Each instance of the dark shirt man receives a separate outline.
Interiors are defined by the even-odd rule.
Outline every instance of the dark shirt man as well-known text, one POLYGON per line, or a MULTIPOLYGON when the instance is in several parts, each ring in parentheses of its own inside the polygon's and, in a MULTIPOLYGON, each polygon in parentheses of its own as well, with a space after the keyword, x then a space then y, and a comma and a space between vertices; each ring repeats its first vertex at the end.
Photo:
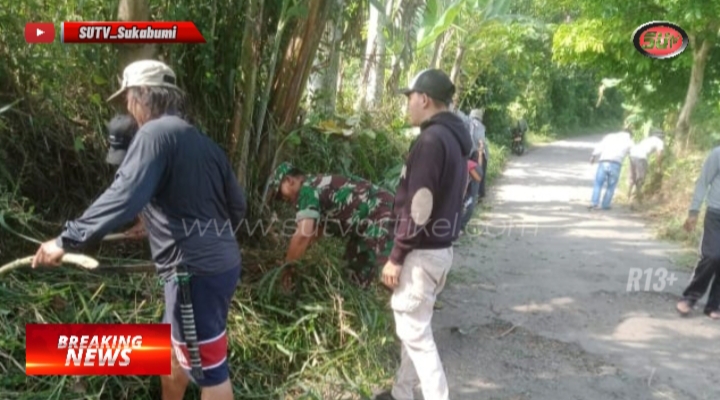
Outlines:
POLYGON ((706 202, 706 211, 704 219, 704 226, 700 249, 700 258, 693 273, 691 281, 683 293, 683 298, 677 305, 677 310, 683 315, 689 314, 697 303, 709 290, 707 303, 704 308, 705 315, 715 320, 720 320, 720 163, 720 147, 716 147, 710 152, 705 161, 700 175, 697 179, 695 189, 684 227, 689 232, 694 232, 702 204, 706 202))
POLYGON ((470 136, 462 120, 448 109, 456 88, 444 72, 432 69, 421 71, 403 93, 408 96, 408 116, 412 125, 421 127, 421 133, 413 145, 402 172, 394 203, 394 217, 397 222, 393 249, 388 262, 383 269, 383 282, 394 291, 391 300, 396 326, 396 332, 402 343, 401 365, 392 391, 379 394, 378 399, 413 399, 413 389, 419 381, 425 399, 447 400, 449 395, 446 379, 432 334, 431 321, 436 297, 442 290, 453 259, 453 243, 459 236, 463 199, 468 178, 467 161, 472 148, 470 136))
POLYGON ((246 202, 243 191, 237 182, 231 165, 220 147, 186 120, 185 96, 177 86, 174 72, 163 63, 151 59, 131 63, 124 71, 122 87, 110 100, 126 92, 127 108, 140 127, 117 171, 114 182, 79 218, 66 223, 60 236, 41 245, 33 261, 33 265, 58 265, 66 251, 80 251, 99 241, 109 232, 131 221, 142 211, 148 234, 153 259, 165 284, 165 322, 171 324, 174 351, 172 355, 172 375, 161 377, 163 399, 182 399, 193 369, 193 380, 202 387, 202 397, 223 400, 233 399, 227 359, 226 318, 240 276, 241 253, 232 228, 239 226, 245 214, 246 202), (190 274, 188 288, 192 300, 186 304, 180 296, 180 287, 185 285, 185 269, 190 274), (181 303, 194 311, 195 326, 185 323, 187 307, 181 308, 181 303), (196 338, 201 359, 190 357, 188 347, 195 344, 196 338))

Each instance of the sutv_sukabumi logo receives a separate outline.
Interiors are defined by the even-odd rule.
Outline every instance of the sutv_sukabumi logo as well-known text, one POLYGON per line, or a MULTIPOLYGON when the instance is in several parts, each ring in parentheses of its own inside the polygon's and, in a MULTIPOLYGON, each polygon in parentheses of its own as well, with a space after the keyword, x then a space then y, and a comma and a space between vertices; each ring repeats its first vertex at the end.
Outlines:
POLYGON ((688 45, 689 39, 688 35, 682 28, 675 24, 663 21, 654 21, 643 24, 636 29, 633 35, 633 43, 638 52, 648 57, 655 59, 665 59, 674 57, 682 53, 688 45))

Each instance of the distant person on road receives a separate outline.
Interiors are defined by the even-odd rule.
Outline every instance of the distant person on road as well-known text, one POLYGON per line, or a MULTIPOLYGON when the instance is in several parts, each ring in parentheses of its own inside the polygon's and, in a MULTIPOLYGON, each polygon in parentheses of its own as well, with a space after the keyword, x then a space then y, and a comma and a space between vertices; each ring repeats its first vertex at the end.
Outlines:
POLYGON ((485 196, 486 181, 484 178, 487 174, 487 168, 489 160, 489 146, 487 145, 486 128, 483 123, 484 109, 475 109, 471 111, 470 115, 472 126, 471 135, 473 139, 473 151, 478 151, 477 157, 473 159, 482 165, 482 174, 483 178, 478 187, 477 200, 482 200, 485 196))
POLYGON ((596 173, 593 192, 591 200, 590 210, 597 210, 600 205, 604 211, 610 209, 615 189, 618 183, 623 162, 634 144, 633 140, 630 133, 630 128, 626 128, 619 132, 606 135, 600 143, 594 149, 590 162, 593 164, 597 161, 599 161, 596 173), (600 197, 602 190, 607 184, 601 205, 600 202, 600 197))
POLYGON ((431 323, 437 296, 443 290, 453 259, 453 244, 459 236, 459 220, 462 215, 463 199, 468 179, 468 159, 472 146, 469 134, 462 120, 448 109, 456 89, 446 73, 436 69, 428 69, 420 72, 413 80, 409 88, 402 91, 408 97, 407 114, 411 125, 421 128, 421 132, 411 149, 404 166, 396 193, 393 213, 396 225, 393 249, 382 273, 383 283, 393 290, 391 300, 397 335, 401 342, 401 363, 392 389, 375 396, 376 400, 404 400, 413 398, 413 390, 419 383, 425 400, 448 400, 449 393, 445 372, 434 340, 431 323))
POLYGON ((663 135, 661 132, 656 132, 644 139, 639 143, 632 147, 630 151, 630 172, 628 182, 628 199, 632 198, 633 189, 635 189, 636 198, 640 199, 641 190, 647 174, 648 166, 648 158, 654 152, 659 166, 662 161, 662 153, 664 148, 663 135))
POLYGON ((464 231, 467 225, 472 218, 474 211, 475 205, 479 198, 484 198, 485 176, 487 165, 486 161, 487 149, 485 142, 485 126, 481 123, 483 110, 473 108, 466 122, 466 126, 469 132, 472 144, 472 150, 468 161, 478 164, 469 169, 470 176, 468 188, 464 202, 464 212, 461 223, 461 229, 464 231))
POLYGON ((720 319, 720 147, 715 147, 705 161, 700 175, 696 182, 694 194, 684 226, 686 231, 691 232, 695 230, 700 209, 703 203, 706 202, 706 211, 700 249, 700 258, 693 273, 691 281, 683 293, 683 299, 675 306, 681 315, 687 315, 691 312, 698 300, 702 298, 710 286, 707 303, 704 308, 705 315, 715 320, 720 319))

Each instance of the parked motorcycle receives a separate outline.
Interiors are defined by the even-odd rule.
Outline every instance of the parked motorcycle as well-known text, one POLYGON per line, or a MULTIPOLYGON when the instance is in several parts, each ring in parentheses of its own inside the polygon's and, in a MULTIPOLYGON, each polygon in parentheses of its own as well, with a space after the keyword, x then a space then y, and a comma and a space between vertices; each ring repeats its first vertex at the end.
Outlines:
POLYGON ((511 129, 512 139, 511 150, 513 154, 518 155, 522 155, 525 150, 525 133, 527 130, 527 125, 523 119, 517 123, 517 125, 511 129))

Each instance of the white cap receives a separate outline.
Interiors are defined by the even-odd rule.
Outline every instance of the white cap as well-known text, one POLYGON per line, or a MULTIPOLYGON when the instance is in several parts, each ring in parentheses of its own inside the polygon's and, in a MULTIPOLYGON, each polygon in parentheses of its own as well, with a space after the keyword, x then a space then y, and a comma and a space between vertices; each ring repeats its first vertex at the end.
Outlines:
POLYGON ((180 90, 176 85, 176 76, 173 70, 165 64, 156 60, 140 60, 132 63, 125 68, 123 74, 123 78, 121 84, 121 88, 107 99, 108 102, 119 96, 131 87, 150 86, 159 86, 172 88, 180 90))

